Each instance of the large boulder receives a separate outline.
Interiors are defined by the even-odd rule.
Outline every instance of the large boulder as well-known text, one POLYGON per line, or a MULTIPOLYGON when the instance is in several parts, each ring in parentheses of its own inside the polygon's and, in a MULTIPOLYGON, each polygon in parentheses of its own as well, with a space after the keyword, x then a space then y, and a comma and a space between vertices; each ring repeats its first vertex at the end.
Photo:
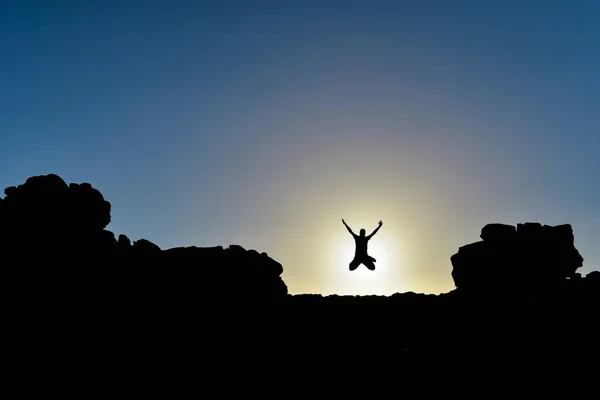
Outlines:
POLYGON ((517 230, 515 226, 497 223, 491 223, 493 224, 488 224, 482 228, 480 236, 482 240, 490 242, 499 241, 509 240, 513 240, 517 230))
POLYGON ((77 218, 72 221, 73 226, 83 230, 94 230, 96 231, 104 229, 111 222, 111 204, 103 198, 101 192, 94 188, 88 183, 77 184, 72 182, 69 186, 69 198, 71 210, 70 215, 77 218))
POLYGON ((78 252, 83 247, 88 245, 95 248, 99 240, 108 244, 107 237, 103 231, 110 221, 110 203, 104 199, 100 192, 87 183, 67 185, 62 178, 54 174, 29 177, 24 184, 6 188, 0 211, 0 252, 7 254, 25 254, 29 257, 48 257, 78 252))
POLYGON ((583 259, 574 245, 574 237, 572 228, 569 224, 554 226, 543 225, 539 223, 520 223, 516 227, 502 224, 489 224, 482 229, 481 236, 483 240, 459 248, 458 252, 451 257, 453 267, 452 276, 458 289, 468 291, 493 293, 499 290, 516 293, 529 293, 541 289, 553 287, 569 278, 575 278, 577 269, 583 265, 583 259))

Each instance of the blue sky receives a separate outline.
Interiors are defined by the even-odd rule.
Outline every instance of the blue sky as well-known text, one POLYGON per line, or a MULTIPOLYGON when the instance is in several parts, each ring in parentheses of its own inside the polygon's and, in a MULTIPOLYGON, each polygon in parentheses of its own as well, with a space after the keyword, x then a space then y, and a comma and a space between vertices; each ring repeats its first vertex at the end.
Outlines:
POLYGON ((435 293, 452 289, 450 256, 462 245, 478 240, 480 228, 488 222, 573 224, 577 246, 586 261, 581 273, 600 268, 600 178, 600 3, 593 1, 187 1, 0 1, 0 182, 4 187, 19 184, 32 175, 57 173, 68 182, 90 182, 113 204, 111 231, 126 234, 132 239, 146 238, 165 248, 187 245, 207 246, 237 244, 267 252, 284 265, 284 279, 292 293, 388 293, 410 290, 435 293), (357 229, 372 229, 381 218, 385 223, 380 233, 381 268, 368 276, 361 270, 348 279, 347 260, 335 249, 349 242, 341 218, 357 229))

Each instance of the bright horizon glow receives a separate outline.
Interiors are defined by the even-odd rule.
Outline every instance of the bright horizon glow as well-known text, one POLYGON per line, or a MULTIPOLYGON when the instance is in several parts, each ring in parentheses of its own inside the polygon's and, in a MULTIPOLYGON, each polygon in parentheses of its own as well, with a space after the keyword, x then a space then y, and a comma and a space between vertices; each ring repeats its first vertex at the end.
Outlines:
POLYGON ((399 245, 392 242, 390 235, 385 235, 384 229, 386 226, 384 222, 384 227, 368 242, 368 253, 377 260, 375 263, 376 269, 370 272, 363 263, 355 271, 349 271, 348 265, 354 256, 355 246, 354 239, 347 233, 344 238, 336 235, 331 247, 331 260, 330 264, 332 269, 330 286, 338 288, 336 293, 345 294, 368 295, 374 293, 389 295, 399 290, 398 286, 393 283, 402 278, 402 271, 406 268, 401 257, 401 249, 399 245))

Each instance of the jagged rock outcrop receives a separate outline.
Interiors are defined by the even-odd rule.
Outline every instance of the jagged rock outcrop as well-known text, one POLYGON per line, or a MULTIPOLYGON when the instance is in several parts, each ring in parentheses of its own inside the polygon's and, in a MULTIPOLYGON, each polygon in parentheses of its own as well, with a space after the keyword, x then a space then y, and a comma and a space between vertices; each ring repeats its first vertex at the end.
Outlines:
POLYGON ((112 246, 111 234, 104 230, 110 221, 111 204, 104 199, 100 192, 87 183, 67 185, 62 178, 54 174, 29 177, 24 184, 6 188, 0 211, 0 250, 4 255, 13 254, 29 258, 58 256, 67 257, 78 253, 94 250, 99 246, 112 246))
POLYGON ((68 292, 84 283, 82 295, 103 293, 134 298, 160 292, 166 300, 185 292, 189 300, 199 296, 243 300, 282 298, 287 294, 287 288, 281 277, 283 267, 266 254, 232 245, 228 248, 177 248, 165 250, 148 240, 140 239, 133 242, 125 235, 120 235, 117 240, 113 232, 105 229, 110 222, 111 205, 100 192, 88 183, 72 183, 68 185, 58 175, 51 174, 29 177, 23 185, 5 188, 6 197, 0 200, 0 253, 3 257, 3 264, 10 263, 24 268, 44 266, 44 275, 38 274, 40 284, 35 289, 39 295, 45 290, 68 292), (65 267, 76 267, 78 273, 66 272, 65 267))
POLYGON ((458 252, 451 257, 453 267, 452 276, 458 289, 463 291, 495 293, 500 290, 511 294, 527 294, 555 287, 569 278, 577 278, 576 270, 582 266, 583 259, 574 245, 574 234, 570 224, 551 226, 527 222, 514 226, 502 224, 489 224, 482 228, 480 237, 484 240, 460 247, 458 252))

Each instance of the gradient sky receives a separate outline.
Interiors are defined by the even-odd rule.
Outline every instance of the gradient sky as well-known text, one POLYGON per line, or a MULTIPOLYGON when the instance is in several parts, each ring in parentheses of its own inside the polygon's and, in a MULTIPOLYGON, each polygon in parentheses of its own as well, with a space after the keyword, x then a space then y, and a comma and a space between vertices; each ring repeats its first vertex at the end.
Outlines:
POLYGON ((438 293, 453 289, 450 258, 462 245, 479 240, 480 228, 490 222, 515 223, 533 221, 551 225, 569 223, 574 227, 576 246, 585 259, 581 274, 600 269, 600 1, 326 1, 256 1, 0 0, 0 184, 4 187, 23 183, 28 176, 55 172, 68 182, 90 182, 112 203, 111 231, 151 240, 163 248, 236 244, 266 252, 284 265, 283 277, 291 293, 384 294, 408 291, 438 293), (385 225, 372 241, 370 251, 378 260, 376 271, 347 271, 354 244, 340 221, 343 217, 355 231, 374 229, 381 218, 385 225))

